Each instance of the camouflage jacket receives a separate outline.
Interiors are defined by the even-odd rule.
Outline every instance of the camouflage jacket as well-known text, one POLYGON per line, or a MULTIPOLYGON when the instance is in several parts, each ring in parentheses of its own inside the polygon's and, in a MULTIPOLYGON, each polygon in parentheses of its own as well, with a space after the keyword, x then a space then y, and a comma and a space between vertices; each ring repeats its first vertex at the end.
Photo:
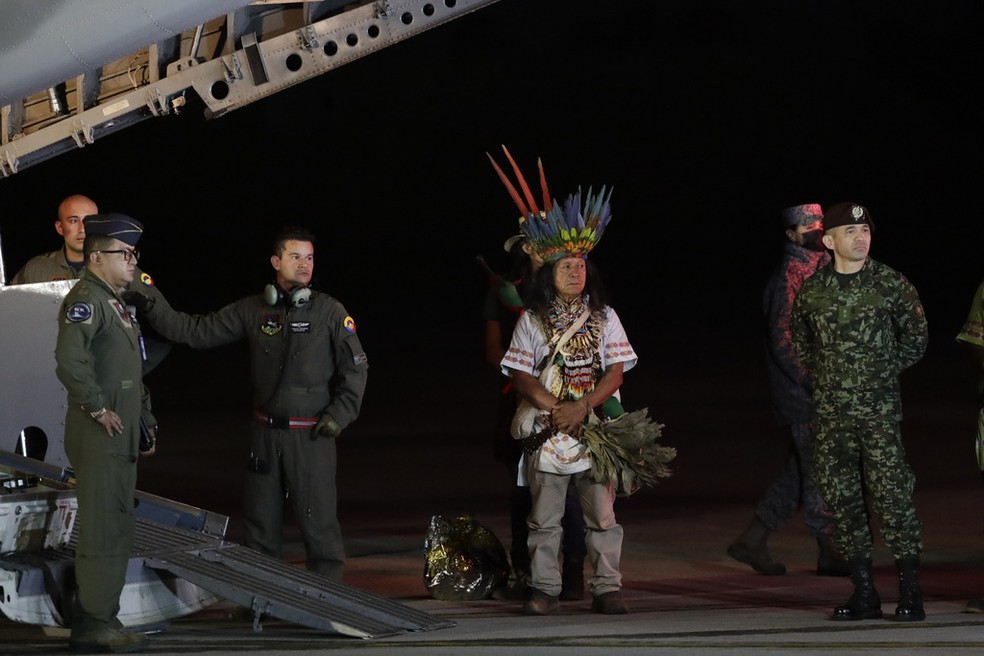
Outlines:
POLYGON ((927 320, 915 287, 899 272, 869 257, 860 271, 842 283, 831 263, 805 281, 795 299, 791 326, 794 349, 813 379, 815 413, 821 417, 840 417, 902 419, 898 374, 922 358, 928 342, 927 320))

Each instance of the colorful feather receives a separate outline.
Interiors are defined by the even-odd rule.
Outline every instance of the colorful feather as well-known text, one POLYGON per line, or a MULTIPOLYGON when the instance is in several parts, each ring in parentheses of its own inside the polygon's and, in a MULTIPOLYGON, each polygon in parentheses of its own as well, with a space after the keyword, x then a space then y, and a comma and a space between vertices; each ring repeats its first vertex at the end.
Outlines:
POLYGON ((514 172, 527 200, 531 213, 539 213, 531 191, 522 174, 518 166, 505 146, 501 145, 503 150, 514 171, 514 172))
POLYGON ((516 189, 508 179, 505 174, 495 161, 490 154, 486 153, 495 170, 506 187, 510 195, 520 211, 521 216, 526 216, 530 213, 516 189))
POLYGON ((551 197, 549 193, 542 161, 539 157, 537 162, 538 166, 541 188, 543 199, 544 211, 548 212, 552 209, 551 197))

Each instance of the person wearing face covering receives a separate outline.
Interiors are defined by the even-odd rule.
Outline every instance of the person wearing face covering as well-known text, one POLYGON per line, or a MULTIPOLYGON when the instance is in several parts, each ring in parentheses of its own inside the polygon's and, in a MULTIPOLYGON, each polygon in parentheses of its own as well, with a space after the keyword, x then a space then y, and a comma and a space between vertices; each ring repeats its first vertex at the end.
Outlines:
POLYGON ((846 563, 832 550, 830 539, 832 528, 830 514, 813 481, 812 474, 814 435, 811 423, 812 404, 809 377, 793 350, 790 328, 790 319, 795 296, 803 282, 831 260, 822 242, 822 210, 819 204, 804 204, 786 208, 780 213, 785 236, 782 260, 775 268, 765 287, 763 299, 766 338, 765 355, 774 418, 778 425, 789 426, 791 438, 786 462, 760 499, 752 521, 726 550, 731 557, 766 575, 784 575, 787 567, 772 559, 767 547, 768 536, 793 517, 798 508, 802 507, 806 527, 818 543, 817 575, 828 576, 847 575, 846 563))

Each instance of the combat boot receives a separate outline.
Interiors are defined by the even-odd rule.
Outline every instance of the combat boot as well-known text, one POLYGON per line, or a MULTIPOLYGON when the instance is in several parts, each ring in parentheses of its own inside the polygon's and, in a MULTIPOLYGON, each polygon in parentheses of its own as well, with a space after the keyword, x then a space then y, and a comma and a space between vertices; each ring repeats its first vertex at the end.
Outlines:
POLYGON ((920 561, 918 556, 910 556, 895 560, 899 576, 899 600, 894 617, 894 621, 921 621, 925 619, 925 613, 919 577, 919 565, 920 561))
POLYGON ((781 563, 773 561, 766 546, 766 541, 771 531, 756 515, 749 527, 727 548, 728 555, 734 559, 750 566, 756 571, 765 575, 785 575, 786 567, 781 563))
POLYGON ((851 561, 850 577, 854 585, 854 592, 845 605, 839 606, 835 609, 831 619, 838 621, 856 621, 870 619, 879 619, 883 617, 880 598, 874 586, 872 570, 872 563, 870 559, 851 561))

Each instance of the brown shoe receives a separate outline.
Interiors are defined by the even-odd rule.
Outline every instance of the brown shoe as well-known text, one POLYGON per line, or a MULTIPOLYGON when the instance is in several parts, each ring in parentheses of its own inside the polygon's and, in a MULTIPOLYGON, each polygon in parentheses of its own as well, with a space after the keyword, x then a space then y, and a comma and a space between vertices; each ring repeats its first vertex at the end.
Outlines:
POLYGON ((595 613, 606 614, 627 614, 628 610, 618 591, 613 591, 593 597, 591 611, 595 613))
POLYGON ((530 597, 523 607, 522 612, 526 615, 545 615, 555 613, 559 608, 559 602, 558 597, 549 595, 537 589, 532 588, 532 592, 530 597))
POLYGON ((149 641, 145 635, 138 633, 132 633, 122 629, 107 626, 81 635, 74 635, 70 638, 69 647, 71 651, 82 653, 126 653, 139 651, 147 646, 149 641))

